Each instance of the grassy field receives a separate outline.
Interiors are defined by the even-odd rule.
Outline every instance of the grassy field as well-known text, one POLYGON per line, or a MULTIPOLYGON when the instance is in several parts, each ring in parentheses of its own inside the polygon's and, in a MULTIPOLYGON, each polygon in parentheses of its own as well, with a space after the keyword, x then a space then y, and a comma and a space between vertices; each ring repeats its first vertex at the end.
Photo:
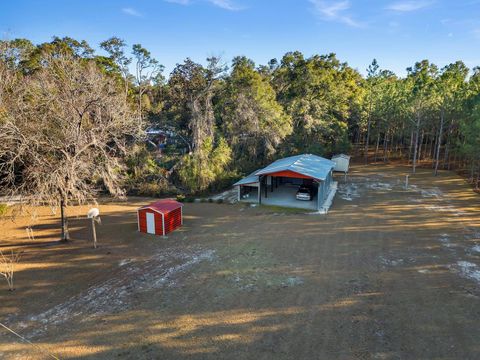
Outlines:
MULTIPOLYGON (((150 200, 136 198, 124 202, 100 204, 102 223, 97 229, 100 249, 92 249, 89 222, 84 218, 88 207, 69 208, 72 241, 66 244, 37 248, 26 248, 16 276, 16 290, 8 293, 6 283, 0 283, 0 320, 47 351, 63 359, 425 359, 480 359, 480 198, 454 173, 443 172, 436 179, 425 168, 410 178, 410 188, 404 189, 404 178, 410 169, 380 165, 355 167, 346 183, 339 177, 339 191, 327 216, 313 215, 263 207, 201 203, 184 204, 185 226, 166 238, 137 233, 135 209, 150 200)), ((48 242, 59 237, 58 220, 47 207, 2 223, 3 246, 7 247, 27 241, 25 227, 32 225, 37 242, 48 242)), ((48 359, 47 355, 0 329, 0 359, 48 359)))

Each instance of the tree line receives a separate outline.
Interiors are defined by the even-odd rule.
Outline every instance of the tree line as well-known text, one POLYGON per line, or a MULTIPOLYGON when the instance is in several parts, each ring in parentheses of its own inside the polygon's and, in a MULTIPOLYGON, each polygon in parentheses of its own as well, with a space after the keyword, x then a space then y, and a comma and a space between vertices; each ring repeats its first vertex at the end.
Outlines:
POLYGON ((2 191, 32 196, 39 202, 63 203, 74 200, 81 202, 99 191, 108 191, 118 194, 130 189, 157 194, 175 191, 198 192, 224 188, 236 179, 279 157, 309 152, 326 157, 341 151, 354 154, 365 162, 401 159, 409 162, 414 173, 418 166, 429 166, 435 174, 441 169, 453 169, 467 173, 470 180, 478 188, 480 173, 480 68, 469 69, 461 60, 440 68, 426 60, 415 63, 402 78, 382 68, 374 59, 365 76, 332 54, 307 56, 299 52, 289 52, 279 60, 273 59, 265 65, 258 65, 244 56, 235 57, 229 66, 218 57, 208 57, 204 66, 187 58, 166 77, 162 64, 139 43, 130 47, 121 39, 114 37, 102 42, 97 52, 84 41, 56 37, 50 42, 35 44, 25 39, 0 41, 0 184, 2 191), (149 150, 144 131, 148 126, 170 131, 176 140, 159 157, 149 150))

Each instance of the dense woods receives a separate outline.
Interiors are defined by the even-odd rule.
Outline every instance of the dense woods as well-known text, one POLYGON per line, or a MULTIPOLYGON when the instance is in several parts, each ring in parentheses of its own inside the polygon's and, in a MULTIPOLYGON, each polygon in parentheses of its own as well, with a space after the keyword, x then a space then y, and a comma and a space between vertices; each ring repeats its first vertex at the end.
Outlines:
POLYGON ((480 68, 469 69, 460 60, 441 69, 426 59, 410 66, 405 77, 399 77, 373 60, 365 77, 333 54, 305 57, 301 52, 291 52, 260 66, 244 56, 235 57, 230 65, 215 57, 208 58, 203 66, 187 58, 170 73, 165 75, 159 59, 154 59, 149 51, 138 44, 129 47, 122 39, 112 38, 101 43, 96 52, 86 42, 68 38, 55 38, 50 42, 36 45, 25 39, 2 41, 0 45, 0 173, 2 194, 9 192, 35 197, 38 202, 58 203, 72 200, 83 201, 99 190, 120 193, 122 189, 139 194, 159 195, 163 193, 212 191, 226 187, 239 177, 278 157, 306 153, 328 156, 338 152, 349 152, 365 162, 400 160, 408 161, 414 173, 418 166, 431 167, 433 172, 448 169, 464 172, 476 188, 480 184, 480 68), (162 135, 161 145, 145 132, 146 128, 162 135))

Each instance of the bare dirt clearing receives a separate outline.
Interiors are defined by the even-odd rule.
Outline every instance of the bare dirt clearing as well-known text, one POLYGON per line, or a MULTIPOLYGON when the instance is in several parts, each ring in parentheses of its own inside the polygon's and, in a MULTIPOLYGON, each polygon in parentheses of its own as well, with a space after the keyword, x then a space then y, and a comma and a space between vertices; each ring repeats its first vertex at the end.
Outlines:
MULTIPOLYGON (((103 225, 97 227, 100 249, 91 249, 89 222, 83 218, 87 208, 71 208, 71 240, 68 244, 27 250, 19 267, 15 293, 7 292, 6 284, 0 283, 1 321, 61 358, 90 359, 293 359, 480 359, 480 219, 479 198, 459 177, 447 172, 434 179, 427 169, 410 178, 411 187, 405 191, 403 181, 408 168, 383 166, 355 166, 346 184, 340 177, 337 196, 328 216, 313 216, 258 207, 252 208, 241 205, 185 204, 185 226, 165 239, 137 233, 135 208, 149 200, 132 199, 127 203, 100 204, 103 225)), ((0 359, 42 359, 44 355, 2 330, 0 340, 0 359)), ((33 225, 36 241, 52 241, 59 235, 58 220, 45 209, 40 209, 33 225)), ((10 244, 28 240, 25 229, 32 220, 27 217, 2 224, 4 242, 10 244)))

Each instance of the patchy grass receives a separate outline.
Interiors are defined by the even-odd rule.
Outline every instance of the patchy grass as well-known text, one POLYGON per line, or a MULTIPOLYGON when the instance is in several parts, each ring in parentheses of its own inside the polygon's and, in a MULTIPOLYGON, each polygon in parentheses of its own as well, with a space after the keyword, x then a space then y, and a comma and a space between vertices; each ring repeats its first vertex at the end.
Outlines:
POLYGON ((228 245, 217 250, 217 255, 221 261, 216 264, 216 273, 220 281, 218 284, 218 291, 223 294, 228 293, 232 295, 239 291, 259 291, 263 289, 293 286, 303 284, 303 279, 295 275, 293 266, 289 264, 285 264, 281 259, 276 258, 274 254, 265 246, 258 242, 230 242, 228 245))
MULTIPOLYGON (((12 295, 0 281, 0 320, 62 359, 187 359, 194 360, 270 358, 279 359, 475 359, 480 358, 478 310, 480 295, 479 270, 480 220, 479 197, 455 174, 442 171, 437 178, 427 169, 420 169, 411 179, 411 189, 402 188, 406 168, 382 166, 353 166, 347 184, 356 184, 357 196, 347 186, 336 198, 327 217, 305 216, 305 210, 264 206, 251 207, 245 204, 223 206, 207 203, 189 203, 184 205, 184 226, 164 238, 138 233, 136 209, 153 199, 130 198, 125 202, 98 202, 103 222, 97 227, 98 249, 92 249, 90 222, 85 217, 88 207, 68 207, 71 242, 48 247, 26 248, 16 274, 16 290, 12 295)), ((57 239, 60 231, 59 215, 45 207, 35 209, 1 224, 5 242, 13 245, 29 241, 24 227, 32 226, 38 243, 57 239)), ((38 350, 5 333, 0 339, 0 358, 38 359, 38 350)))

